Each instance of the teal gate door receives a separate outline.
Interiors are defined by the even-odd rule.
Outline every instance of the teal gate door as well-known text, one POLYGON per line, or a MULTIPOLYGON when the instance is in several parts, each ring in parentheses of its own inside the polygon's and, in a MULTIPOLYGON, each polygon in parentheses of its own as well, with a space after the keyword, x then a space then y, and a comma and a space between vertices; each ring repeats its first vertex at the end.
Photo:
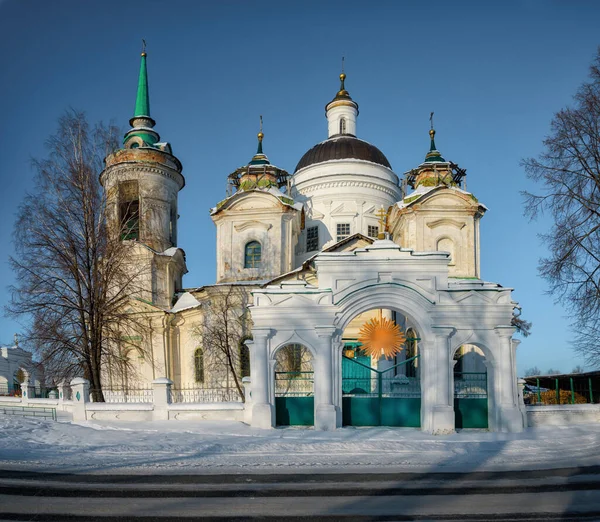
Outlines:
POLYGON ((455 391, 454 398, 455 424, 455 428, 488 428, 488 406, 487 383, 487 372, 454 372, 454 387, 455 391))
POLYGON ((314 377, 313 372, 303 371, 299 372, 275 372, 275 393, 276 425, 281 426, 314 426, 314 377))
POLYGON ((353 358, 349 358, 344 355, 342 359, 342 419, 344 425, 357 426, 384 426, 407 427, 420 427, 421 394, 419 377, 406 376, 405 368, 419 357, 418 355, 384 370, 380 371, 370 366, 370 357, 360 356, 353 358))

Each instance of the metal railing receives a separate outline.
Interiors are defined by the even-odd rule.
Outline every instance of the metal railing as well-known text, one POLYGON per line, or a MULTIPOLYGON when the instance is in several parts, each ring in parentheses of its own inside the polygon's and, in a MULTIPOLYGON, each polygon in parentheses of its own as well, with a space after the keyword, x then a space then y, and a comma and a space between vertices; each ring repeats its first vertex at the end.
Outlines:
POLYGON ((243 402, 237 389, 235 386, 229 387, 219 387, 215 388, 203 387, 194 384, 188 385, 181 385, 177 387, 171 387, 170 392, 171 403, 196 403, 229 402, 243 402))
POLYGON ((548 405, 573 404, 592 404, 598 402, 598 387, 594 388, 594 383, 592 378, 577 379, 572 377, 548 377, 526 379, 527 383, 524 392, 524 402, 529 405, 539 406, 548 405))
POLYGON ((21 392, 20 385, 15 383, 14 385, 10 385, 7 383, 0 383, 0 396, 21 397, 21 392))
POLYGON ((275 372, 275 397, 308 397, 314 395, 314 372, 310 371, 294 371, 290 372, 275 372))
MULTIPOLYGON (((153 388, 146 388, 127 386, 108 386, 106 387, 102 387, 102 394, 106 403, 152 403, 154 399, 153 388)), ((94 398, 97 394, 97 390, 90 389, 90 399, 93 403, 94 398)))
POLYGON ((348 361, 343 365, 342 390, 343 396, 353 396, 387 398, 421 398, 420 377, 407 376, 402 373, 404 369, 415 363, 419 356, 417 355, 387 368, 380 370, 344 355, 343 362, 348 361))
POLYGON ((454 398, 487 398, 487 372, 454 372, 454 398))
POLYGON ((37 417, 55 420, 56 422, 57 418, 55 408, 32 406, 0 406, 0 414, 27 417, 37 417))

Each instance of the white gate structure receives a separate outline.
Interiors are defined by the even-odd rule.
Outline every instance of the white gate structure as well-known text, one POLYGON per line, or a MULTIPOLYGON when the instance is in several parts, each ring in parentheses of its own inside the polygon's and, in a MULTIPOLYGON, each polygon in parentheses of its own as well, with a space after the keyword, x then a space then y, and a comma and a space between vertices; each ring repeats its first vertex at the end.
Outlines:
POLYGON ((377 240, 370 246, 349 252, 320 253, 315 259, 318 287, 303 280, 289 281, 253 291, 254 303, 250 308, 253 322, 253 340, 248 342, 251 354, 252 402, 252 426, 266 428, 275 426, 275 399, 274 380, 275 354, 280 347, 294 343, 304 345, 312 353, 314 370, 314 429, 331 430, 342 426, 342 333, 351 320, 360 313, 379 308, 391 309, 406 317, 407 325, 419 331, 421 386, 421 430, 431 433, 445 433, 455 430, 454 393, 454 353, 463 344, 476 345, 485 357, 488 379, 488 426, 491 431, 518 432, 523 429, 523 409, 518 396, 515 354, 519 341, 512 339, 516 329, 510 324, 516 304, 511 297, 512 289, 478 279, 448 278, 449 253, 445 252, 418 252, 402 248, 391 240, 377 240))

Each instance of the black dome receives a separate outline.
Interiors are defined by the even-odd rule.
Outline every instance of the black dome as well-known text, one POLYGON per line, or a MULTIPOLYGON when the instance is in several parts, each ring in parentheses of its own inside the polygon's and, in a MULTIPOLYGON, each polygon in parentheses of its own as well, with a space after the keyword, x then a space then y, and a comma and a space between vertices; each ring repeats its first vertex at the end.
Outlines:
POLYGON ((383 153, 376 147, 351 135, 338 135, 316 145, 304 154, 295 168, 295 172, 310 165, 333 160, 352 158, 367 161, 381 165, 391 169, 391 165, 383 153))

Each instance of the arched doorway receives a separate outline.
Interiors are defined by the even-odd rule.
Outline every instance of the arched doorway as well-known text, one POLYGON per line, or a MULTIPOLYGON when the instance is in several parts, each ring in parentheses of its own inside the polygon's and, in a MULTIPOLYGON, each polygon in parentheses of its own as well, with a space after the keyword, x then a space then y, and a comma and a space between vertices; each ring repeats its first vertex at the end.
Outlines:
POLYGON ((454 354, 454 401, 455 429, 472 428, 488 428, 488 379, 485 355, 477 345, 466 344, 459 347, 454 354))
POLYGON ((274 381, 276 420, 276 426, 314 426, 314 375, 311 352, 304 346, 300 344, 289 344, 280 348, 275 354, 274 381))
POLYGON ((413 327, 406 329, 407 318, 400 313, 387 309, 375 309, 357 315, 346 327, 343 334, 342 375, 342 424, 348 426, 376 426, 421 427, 421 391, 418 361, 418 335, 413 327), (400 352, 390 357, 377 353, 368 354, 364 349, 359 339, 360 329, 374 319, 391 321, 392 326, 397 326, 406 339, 400 352))

